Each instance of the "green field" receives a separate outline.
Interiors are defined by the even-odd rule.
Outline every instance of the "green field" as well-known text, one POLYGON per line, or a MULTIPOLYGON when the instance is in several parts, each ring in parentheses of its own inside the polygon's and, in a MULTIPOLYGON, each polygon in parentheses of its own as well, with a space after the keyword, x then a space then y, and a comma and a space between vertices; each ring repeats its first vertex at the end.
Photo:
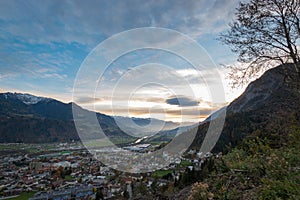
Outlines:
POLYGON ((185 160, 181 161, 181 163, 179 165, 179 167, 185 167, 190 166, 193 164, 191 162, 187 160, 185 160))
POLYGON ((27 153, 36 153, 38 152, 56 148, 56 144, 52 143, 54 144, 29 144, 19 143, 16 143, 12 144, 0 144, 0 150, 3 151, 23 151, 27 153))
POLYGON ((172 170, 158 170, 154 172, 153 171, 152 176, 157 178, 161 178, 166 175, 172 173, 172 170))
POLYGON ((64 179, 64 180, 69 181, 73 181, 75 179, 70 175, 66 175, 64 179))
POLYGON ((8 200, 28 200, 28 198, 30 198, 34 196, 34 192, 23 192, 25 193, 21 193, 19 196, 7 199, 8 200))
POLYGON ((134 141, 134 139, 122 138, 111 138, 109 139, 106 138, 102 139, 97 139, 84 142, 84 145, 89 148, 90 146, 90 148, 95 147, 93 148, 98 147, 108 147, 113 145, 113 144, 117 145, 120 144, 124 144, 129 143, 134 141))

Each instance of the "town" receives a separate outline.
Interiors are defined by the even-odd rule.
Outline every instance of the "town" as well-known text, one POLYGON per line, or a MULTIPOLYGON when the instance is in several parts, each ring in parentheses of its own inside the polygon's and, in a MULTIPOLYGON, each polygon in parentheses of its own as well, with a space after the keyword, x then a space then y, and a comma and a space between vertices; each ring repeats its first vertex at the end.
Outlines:
MULTIPOLYGON (((25 196, 32 200, 45 199, 118 199, 130 199, 149 192, 155 193, 160 192, 162 193, 166 191, 172 186, 179 184, 180 180, 189 171, 201 171, 203 164, 213 156, 211 153, 203 154, 194 150, 190 150, 183 158, 177 159, 168 166, 156 171, 147 173, 131 173, 121 172, 104 165, 96 159, 81 144, 76 142, 70 143, 61 143, 44 145, 38 144, 1 144, 2 152, 0 164, 0 199, 9 199, 20 196, 25 196)), ((141 145, 138 147, 126 147, 131 150, 146 152, 151 145, 141 145)))

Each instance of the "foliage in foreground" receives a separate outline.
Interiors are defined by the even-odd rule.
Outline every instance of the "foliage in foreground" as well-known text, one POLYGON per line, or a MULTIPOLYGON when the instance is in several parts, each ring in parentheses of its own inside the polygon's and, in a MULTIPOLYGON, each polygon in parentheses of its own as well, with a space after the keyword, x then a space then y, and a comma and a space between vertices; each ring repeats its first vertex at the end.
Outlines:
POLYGON ((213 172, 210 173, 210 176, 200 183, 194 183, 189 200, 202 199, 300 199, 300 127, 294 128, 288 136, 288 143, 278 148, 271 148, 269 144, 271 142, 267 139, 263 139, 257 138, 247 139, 238 147, 234 149, 228 154, 223 156, 219 159, 216 159, 214 164, 215 166, 213 172))

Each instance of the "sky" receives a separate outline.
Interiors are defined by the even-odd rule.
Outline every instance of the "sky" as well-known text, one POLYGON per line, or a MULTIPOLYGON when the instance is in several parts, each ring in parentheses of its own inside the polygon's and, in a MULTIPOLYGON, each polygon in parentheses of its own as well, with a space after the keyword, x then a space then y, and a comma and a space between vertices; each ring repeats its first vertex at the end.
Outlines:
MULTIPOLYGON (((64 102, 74 101, 86 108, 108 114, 135 117, 152 117, 174 121, 197 121, 205 119, 209 114, 230 102, 242 92, 244 88, 232 89, 229 84, 230 80, 226 79, 227 70, 221 66, 236 63, 236 57, 229 48, 216 39, 221 32, 229 28, 228 23, 233 20, 235 8, 238 4, 238 0, 171 0, 89 0, 85 1, 77 0, 0 0, 0 92, 20 92, 55 98, 64 102), (121 55, 107 67, 102 75, 98 74, 99 80, 93 87, 94 93, 86 93, 75 99, 73 93, 78 75, 82 70, 84 63, 100 44, 122 32, 143 27, 155 27, 173 30, 195 40, 216 67, 207 66, 201 70, 197 70, 183 58, 166 51, 158 49, 140 49, 121 55), (225 100, 213 102, 214 92, 211 88, 221 83, 224 87, 225 100), (216 69, 220 76, 221 81, 216 74, 216 69)), ((121 49, 131 41, 123 38, 121 42, 105 47, 110 50, 121 49)), ((165 43, 169 46, 175 47, 183 41, 166 38, 165 43)), ((137 42, 143 36, 137 35, 137 42)))

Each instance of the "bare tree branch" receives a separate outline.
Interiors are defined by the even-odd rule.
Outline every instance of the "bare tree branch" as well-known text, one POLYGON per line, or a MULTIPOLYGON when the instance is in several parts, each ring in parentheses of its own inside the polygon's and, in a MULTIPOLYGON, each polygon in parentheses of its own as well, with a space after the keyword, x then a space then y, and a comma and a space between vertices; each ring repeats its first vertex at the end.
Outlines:
POLYGON ((238 53, 238 61, 243 63, 243 68, 234 66, 232 68, 233 72, 229 76, 237 83, 244 83, 252 77, 256 75, 257 72, 271 67, 271 63, 278 63, 283 64, 287 62, 293 62, 295 67, 296 71, 300 71, 299 67, 300 59, 299 51, 300 29, 300 0, 251 0, 246 3, 241 2, 236 11, 236 19, 233 23, 229 24, 230 30, 221 34, 219 39, 225 44, 229 45, 234 53, 238 53), (236 73, 239 69, 241 73, 236 73))

